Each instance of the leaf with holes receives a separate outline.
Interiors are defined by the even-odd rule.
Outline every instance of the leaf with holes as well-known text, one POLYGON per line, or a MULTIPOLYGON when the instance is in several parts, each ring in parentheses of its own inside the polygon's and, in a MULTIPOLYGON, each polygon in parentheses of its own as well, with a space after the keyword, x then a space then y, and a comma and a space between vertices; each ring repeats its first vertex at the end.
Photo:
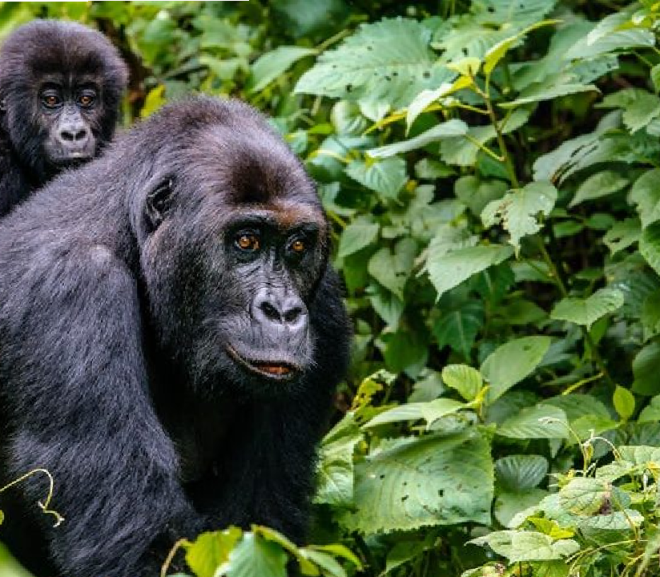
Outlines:
POLYGON ((414 530, 426 526, 450 525, 469 522, 488 524, 493 493, 493 468, 488 442, 474 430, 450 435, 433 435, 402 441, 393 447, 381 451, 358 464, 356 472, 355 511, 347 511, 341 515, 340 522, 347 529, 365 534, 414 530))

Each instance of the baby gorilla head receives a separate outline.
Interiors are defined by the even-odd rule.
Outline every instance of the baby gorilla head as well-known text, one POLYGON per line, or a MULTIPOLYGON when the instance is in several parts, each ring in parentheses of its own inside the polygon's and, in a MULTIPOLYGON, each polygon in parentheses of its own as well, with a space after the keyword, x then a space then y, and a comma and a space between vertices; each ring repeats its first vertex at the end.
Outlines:
POLYGON ((110 42, 100 33, 75 23, 37 20, 21 27, 8 37, 0 53, 0 106, 2 110, 1 123, 19 163, 32 172, 32 178, 38 186, 65 167, 94 157, 103 145, 112 138, 118 115, 119 102, 127 81, 127 71, 125 65, 110 42))

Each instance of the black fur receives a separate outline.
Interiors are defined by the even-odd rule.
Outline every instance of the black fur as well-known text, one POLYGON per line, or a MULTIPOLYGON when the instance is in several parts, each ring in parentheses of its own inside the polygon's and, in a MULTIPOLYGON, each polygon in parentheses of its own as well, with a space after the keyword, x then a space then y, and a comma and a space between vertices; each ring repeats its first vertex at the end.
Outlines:
POLYGON ((199 97, 170 106, 117 140, 102 157, 75 171, 63 174, 0 221, 0 423, 5 425, 0 466, 3 483, 38 466, 48 469, 56 479, 53 505, 67 520, 56 529, 37 506, 47 490, 44 480, 30 479, 9 496, 0 493, 0 508, 8 513, 0 540, 9 540, 22 559, 38 575, 76 577, 131 577, 154 575, 173 539, 232 524, 264 523, 299 541, 305 534, 316 447, 330 407, 332 391, 347 368, 349 327, 336 276, 327 263, 327 225, 313 186, 298 160, 258 113, 243 103, 199 97), (245 230, 259 237, 259 250, 243 249, 245 230), (304 238, 305 252, 297 253, 296 238, 304 238), (228 354, 228 342, 239 352, 239 361, 228 354), (39 555, 37 535, 44 541, 39 555))
POLYGON ((127 70, 117 51, 105 36, 78 23, 36 20, 17 29, 7 38, 0 51, 0 217, 64 168, 95 156, 112 137, 117 122, 121 97, 127 82, 127 70), (48 89, 57 92, 60 103, 50 108, 43 105, 43 92, 48 89), (76 104, 82 89, 91 91, 96 98, 90 106, 81 107, 76 104), (86 136, 83 143, 79 137, 75 140, 77 134, 86 136), (70 139, 62 140, 62 132, 70 139))

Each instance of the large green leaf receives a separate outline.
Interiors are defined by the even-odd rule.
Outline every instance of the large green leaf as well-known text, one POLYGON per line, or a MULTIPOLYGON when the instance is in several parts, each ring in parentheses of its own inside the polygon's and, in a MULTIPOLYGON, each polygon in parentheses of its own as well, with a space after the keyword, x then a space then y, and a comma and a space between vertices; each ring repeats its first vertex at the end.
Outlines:
POLYGON ((355 511, 343 514, 340 522, 349 529, 366 534, 417 529, 424 526, 449 525, 470 522, 485 524, 490 523, 490 510, 493 493, 493 467, 488 443, 474 431, 450 435, 435 435, 409 440, 369 457, 357 467, 355 511))
POLYGON ((391 409, 379 414, 362 427, 366 429, 376 427, 385 424, 404 421, 411 421, 424 420, 429 426, 439 419, 449 414, 452 414, 465 407, 464 403, 452 399, 440 398, 428 402, 420 403, 407 403, 391 409))
POLYGON ((430 30, 415 20, 400 19, 385 19, 377 23, 362 25, 359 30, 344 41, 338 48, 326 52, 319 57, 316 65, 301 77, 294 92, 321 95, 354 100, 385 101, 395 108, 406 105, 423 89, 436 87, 453 76, 452 72, 436 64, 433 53, 429 50, 430 30))
POLYGON ((513 253, 513 248, 497 245, 489 245, 464 248, 436 257, 429 255, 426 266, 431 280, 439 296, 462 283, 473 275, 484 270, 493 265, 498 264, 511 257, 513 253))
POLYGON ((231 527, 223 531, 201 533, 192 544, 187 548, 186 555, 186 561, 197 577, 213 577, 217 569, 228 560, 231 552, 242 537, 242 530, 236 527, 231 527))
POLYGON ((488 404, 492 403, 513 386, 531 374, 544 357, 551 343, 551 338, 546 336, 531 336, 512 340, 500 346, 486 358, 481 367, 480 372, 489 383, 490 387, 487 396, 488 404))
POLYGON ((343 232, 340 240, 338 252, 338 257, 345 257, 365 248, 373 243, 378 235, 379 229, 379 225, 366 219, 361 219, 349 224, 343 232))
POLYGON ((548 182, 531 182, 521 189, 510 192, 501 199, 490 202, 483 210, 481 214, 482 221, 487 228, 499 223, 510 233, 510 242, 515 248, 517 252, 520 248, 520 241, 523 237, 536 233, 542 228, 537 216, 541 215, 548 216, 553 208, 557 199, 557 189, 548 182))
POLYGON ((575 323, 590 328, 593 323, 608 314, 617 310, 623 306, 624 302, 624 296, 622 292, 617 289, 608 288, 604 288, 597 291, 592 295, 585 299, 573 297, 567 297, 561 300, 553 309, 550 314, 550 317, 556 320, 563 320, 575 323))
POLYGON ((483 379, 479 371, 467 365, 457 364, 445 366, 442 372, 442 381, 449 387, 456 390, 466 401, 472 401, 477 395, 483 384, 483 379))
POLYGON ((537 487, 546 477, 548 472, 549 466, 547 459, 539 455, 511 455, 498 459, 495 464, 496 478, 498 483, 504 490, 514 492, 523 491, 537 487))
POLYGON ((494 552, 507 558, 510 563, 519 563, 527 561, 543 561, 560 560, 579 551, 581 546, 575 541, 568 539, 555 540, 550 536, 543 533, 532 531, 497 531, 469 542, 478 545, 489 545, 494 552))
POLYGON ((369 274, 385 287, 399 298, 403 300, 403 291, 414 264, 414 260, 417 254, 417 243, 411 238, 403 238, 396 243, 393 251, 387 247, 383 247, 374 254, 369 261, 368 266, 369 274))

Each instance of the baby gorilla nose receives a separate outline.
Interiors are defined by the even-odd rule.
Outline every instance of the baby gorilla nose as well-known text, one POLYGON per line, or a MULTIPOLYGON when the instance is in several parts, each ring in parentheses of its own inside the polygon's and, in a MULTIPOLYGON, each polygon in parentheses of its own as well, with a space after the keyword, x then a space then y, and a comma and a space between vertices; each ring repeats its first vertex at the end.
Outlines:
POLYGON ((307 326, 307 311, 305 305, 299 297, 288 294, 282 289, 265 288, 258 291, 253 303, 252 316, 265 328, 271 328, 277 331, 286 330, 289 335, 296 335, 306 330, 307 326))
POLYGON ((58 140, 64 151, 64 153, 72 157, 86 156, 91 155, 89 150, 90 138, 90 132, 82 119, 61 123, 57 136, 58 140))

